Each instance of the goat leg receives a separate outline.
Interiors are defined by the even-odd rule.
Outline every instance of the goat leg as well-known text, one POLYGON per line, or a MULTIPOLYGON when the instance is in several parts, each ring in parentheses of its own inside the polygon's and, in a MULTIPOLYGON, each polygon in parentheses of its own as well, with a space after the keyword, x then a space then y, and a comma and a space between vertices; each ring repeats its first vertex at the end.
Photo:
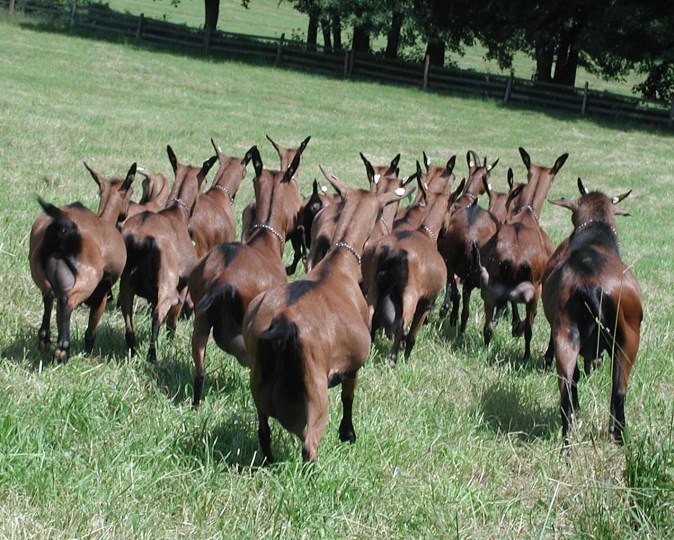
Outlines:
POLYGON ((452 274, 451 281, 449 284, 449 288, 451 292, 451 301, 452 305, 450 317, 450 326, 455 327, 457 324, 459 313, 460 298, 457 284, 455 279, 452 274))
POLYGON ((356 441, 356 436, 352 421, 352 413, 354 396, 357 379, 357 374, 350 378, 346 378, 342 381, 341 398, 343 409, 343 416, 339 428, 339 436, 341 441, 353 443, 356 441))
POLYGON ((448 269, 447 279, 446 283, 444 299, 439 311, 439 316, 441 319, 445 317, 450 310, 451 298, 451 284, 454 279, 453 272, 448 269))
POLYGON ((133 327, 133 309, 134 293, 131 279, 123 274, 120 282, 119 303, 123 315, 125 326, 125 339, 127 347, 130 351, 132 356, 136 356, 136 344, 135 333, 133 327))
POLYGON ((203 392, 205 377, 204 361, 206 348, 211 328, 207 315, 195 313, 195 318, 191 342, 192 350, 192 355, 195 367, 193 406, 195 408, 199 405, 203 392))
POLYGON ((544 356, 545 358, 545 368, 548 372, 551 368, 554 358, 554 343, 551 334, 549 341, 549 343, 544 356))
POLYGON ((85 350, 86 354, 92 354, 94 342, 96 337, 97 329, 105 309, 107 303, 109 287, 109 284, 106 283, 104 287, 94 293, 89 301, 90 305, 90 310, 88 324, 85 334, 85 350))
POLYGON ((147 358, 148 362, 152 363, 156 363, 157 359, 157 352, 156 347, 161 320, 160 320, 157 308, 153 309, 152 318, 151 330, 150 343, 147 358))
POLYGON ((263 415, 258 408, 258 437, 260 446, 265 459, 264 464, 272 464, 274 461, 271 449, 271 432, 269 424, 269 418, 267 415, 263 415))
POLYGON ((59 297, 57 304, 57 324, 58 328, 57 347, 54 353, 54 358, 61 363, 65 363, 68 359, 70 348, 70 324, 72 311, 72 307, 68 304, 68 300, 64 297, 59 297))
MULTIPOLYGON (((465 332, 466 327, 469 316, 470 306, 470 298, 472 293, 473 287, 469 280, 465 280, 463 284, 462 295, 462 301, 463 303, 461 317, 461 323, 459 332, 462 334, 465 332)), ((458 299, 458 293, 457 296, 458 299)), ((458 309, 458 303, 457 306, 458 309)))
POLYGON ((425 300, 421 300, 418 304, 412 320, 410 329, 406 337, 405 344, 405 359, 409 358, 412 349, 416 341, 416 336, 422 325, 423 325, 433 304, 425 300))
POLYGON ((38 336, 38 346, 40 351, 47 352, 50 347, 50 324, 54 298, 54 293, 51 289, 43 295, 43 303, 44 309, 42 321, 38 336))

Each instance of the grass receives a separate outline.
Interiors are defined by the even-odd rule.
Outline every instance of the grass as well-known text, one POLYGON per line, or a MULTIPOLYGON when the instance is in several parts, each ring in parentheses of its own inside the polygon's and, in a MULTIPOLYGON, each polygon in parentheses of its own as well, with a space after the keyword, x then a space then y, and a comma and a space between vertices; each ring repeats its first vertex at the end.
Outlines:
MULTIPOLYGON (((673 304, 671 172, 674 167, 670 132, 631 124, 599 123, 553 113, 506 108, 492 102, 434 95, 406 89, 331 79, 235 63, 217 62, 50 33, 0 17, 5 52, 0 59, 0 107, 3 112, 0 164, 5 188, 0 193, 0 423, 0 537, 103 538, 449 537, 480 538, 495 536, 537 538, 666 538, 674 523, 674 495, 671 444, 674 425, 672 345, 673 304), (108 175, 123 175, 132 161, 168 174, 165 144, 171 144, 180 159, 199 163, 211 154, 210 136, 231 155, 242 155, 251 144, 259 144, 265 164, 276 165, 276 157, 264 134, 289 146, 312 134, 299 177, 305 194, 321 164, 354 186, 365 181, 359 150, 375 162, 386 162, 401 151, 401 172, 409 175, 424 149, 436 163, 458 153, 457 176, 466 175, 466 150, 501 159, 491 178, 496 189, 505 189, 507 166, 513 166, 518 180, 525 174, 516 147, 525 146, 534 162, 549 164, 563 152, 571 153, 549 197, 576 196, 575 178, 580 175, 588 188, 615 194, 635 189, 623 205, 633 216, 619 221, 623 258, 631 265, 645 292, 642 343, 627 396, 628 443, 621 449, 607 441, 610 371, 607 365, 580 380, 580 409, 570 457, 561 459, 557 380, 542 369, 548 329, 541 310, 534 329, 532 362, 521 363, 522 342, 511 338, 504 324, 497 327, 492 346, 486 351, 481 342, 481 309, 475 297, 467 334, 462 339, 436 317, 422 331, 411 359, 390 370, 383 360, 390 344, 379 337, 362 372, 353 414, 359 440, 352 446, 340 444, 336 433, 341 411, 338 392, 331 392, 331 416, 315 467, 303 466, 298 442, 273 423, 273 445, 279 464, 259 469, 256 421, 245 370, 211 344, 207 356, 207 384, 201 409, 190 409, 192 368, 189 348, 192 321, 181 321, 174 342, 160 334, 158 366, 150 368, 143 359, 149 331, 148 309, 139 301, 136 320, 141 358, 127 357, 120 313, 110 308, 103 318, 93 355, 82 354, 86 312, 79 310, 73 320, 73 356, 65 366, 54 365, 35 348, 42 306, 27 265, 28 233, 38 210, 36 195, 58 204, 78 200, 95 208, 97 195, 82 160, 108 175)), ((547 204, 541 220, 555 244, 570 232, 569 213, 547 204)), ((253 194, 247 178, 235 202, 239 212, 253 194)))

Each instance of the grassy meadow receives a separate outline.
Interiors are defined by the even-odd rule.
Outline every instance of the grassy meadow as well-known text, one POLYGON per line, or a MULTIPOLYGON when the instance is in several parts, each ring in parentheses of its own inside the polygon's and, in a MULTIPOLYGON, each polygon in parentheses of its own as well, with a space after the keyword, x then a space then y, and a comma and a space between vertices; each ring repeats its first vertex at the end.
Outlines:
MULTIPOLYGON (((443 96, 388 86, 360 83, 136 48, 40 30, 0 15, 0 105, 1 117, 0 264, 0 538, 496 538, 668 538, 674 525, 674 269, 671 132, 625 123, 601 123, 555 113, 501 107, 497 102, 443 96), (86 310, 74 315, 72 357, 66 365, 56 365, 35 346, 43 307, 27 262, 29 230, 38 213, 37 194, 58 205, 78 200, 95 210, 98 194, 82 160, 108 176, 124 174, 132 162, 171 176, 165 146, 170 143, 179 159, 198 164, 212 155, 211 136, 228 154, 240 156, 256 143, 266 166, 277 167, 277 157, 265 134, 290 147, 311 134, 299 177, 305 194, 322 165, 353 186, 367 182, 358 152, 381 164, 401 152, 401 174, 410 174, 424 150, 437 163, 457 154, 456 178, 466 175, 466 150, 501 160, 491 176, 494 189, 505 190, 508 166, 519 181, 526 173, 516 148, 525 147, 535 163, 550 165, 563 151, 571 154, 551 190, 550 197, 576 196, 579 175, 587 187, 613 194, 634 190, 622 204, 632 215, 619 221, 622 255, 642 284, 644 312, 641 346, 626 398, 627 443, 622 449, 608 442, 610 362, 579 382, 580 406, 570 456, 562 458, 557 381, 542 365, 549 330, 540 306, 529 363, 522 363, 523 341, 512 338, 505 323, 498 326, 490 349, 481 344, 482 310, 475 293, 468 331, 461 339, 435 314, 421 332, 411 358, 390 370, 383 361, 391 343, 379 337, 361 374, 354 407, 355 445, 340 444, 337 434, 341 408, 338 389, 331 390, 331 417, 314 466, 303 466, 299 442, 272 423, 272 445, 279 463, 261 469, 257 440, 257 421, 245 370, 210 342, 207 357, 207 382, 201 408, 192 411, 191 321, 181 321, 173 342, 161 331, 156 367, 145 362, 150 321, 145 302, 137 301, 135 318, 140 357, 127 356, 121 314, 111 306, 102 319, 93 356, 83 355, 86 310)), ((562 208, 546 204, 541 221, 555 244, 571 232, 570 214, 562 208)), ((235 200, 239 214, 253 194, 249 172, 235 200)))

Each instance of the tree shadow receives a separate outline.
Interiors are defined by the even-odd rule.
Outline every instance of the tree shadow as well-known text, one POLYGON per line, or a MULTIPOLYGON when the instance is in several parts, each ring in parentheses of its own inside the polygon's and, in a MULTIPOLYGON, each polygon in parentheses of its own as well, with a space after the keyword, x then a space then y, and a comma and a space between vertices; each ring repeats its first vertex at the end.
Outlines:
POLYGON ((543 407, 533 399, 528 397, 516 380, 509 379, 496 382, 489 386, 482 394, 480 399, 479 410, 483 426, 495 433, 515 435, 517 439, 522 441, 549 440, 557 436, 558 420, 558 409, 554 407, 543 407))

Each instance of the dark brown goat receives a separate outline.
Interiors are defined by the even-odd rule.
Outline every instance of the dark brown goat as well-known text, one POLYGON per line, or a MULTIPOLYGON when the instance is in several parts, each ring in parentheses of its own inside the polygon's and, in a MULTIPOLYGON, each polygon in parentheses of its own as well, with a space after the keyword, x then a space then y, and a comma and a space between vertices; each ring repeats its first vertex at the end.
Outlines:
MULTIPOLYGON (((519 205, 511 206, 509 215, 481 250, 481 258, 492 283, 500 289, 506 290, 513 289, 524 282, 531 282, 535 292, 532 298, 526 302, 526 317, 522 324, 513 319, 512 335, 520 335, 524 332, 525 342, 524 360, 529 358, 533 324, 536 315, 542 277, 548 260, 553 251, 551 241, 538 222, 542 205, 556 176, 568 157, 568 153, 559 156, 552 167, 544 167, 532 164, 529 155, 524 149, 520 147, 519 152, 528 171, 528 183, 521 188, 521 193, 516 190, 510 196, 519 196, 519 205)), ((494 328, 507 302, 505 298, 495 301, 493 294, 483 294, 485 310, 485 324, 483 332, 486 346, 490 342, 494 328)))
MULTIPOLYGON (((640 341, 640 325, 643 318, 640 287, 633 274, 620 257, 615 215, 629 215, 616 206, 628 193, 611 198, 599 192, 588 193, 579 177, 578 184, 581 195, 578 199, 559 199, 550 202, 572 211, 573 232, 557 249, 549 261, 543 279, 543 304, 545 313, 551 327, 551 343, 554 349, 561 400, 560 408, 565 448, 569 445, 568 432, 578 405, 577 383, 579 378, 578 355, 589 361, 606 350, 613 361, 609 432, 615 442, 622 444, 625 425, 624 404, 630 372, 634 364, 640 341)), ((552 358, 546 358, 546 363, 551 362, 552 358)))
POLYGON ((197 258, 202 258, 212 247, 225 242, 233 242, 236 238, 236 226, 232 203, 242 180, 246 173, 246 167, 252 156, 252 148, 247 151, 243 158, 225 156, 212 139, 210 140, 216 152, 219 164, 219 168, 214 177, 211 187, 207 192, 199 194, 189 222, 189 231, 196 249, 197 258))
POLYGON ((195 315, 192 339, 192 355, 196 369, 193 405, 198 406, 202 395, 205 377, 204 360, 207 343, 212 329, 215 342, 220 348, 236 357, 243 366, 249 366, 249 358, 242 338, 242 323, 245 310, 255 296, 273 286, 287 283, 287 278, 282 259, 287 231, 292 229, 300 199, 298 187, 294 179, 304 147, 299 149, 286 171, 270 171, 265 169, 256 146, 252 150, 252 161, 255 171, 254 187, 256 216, 251 228, 253 232, 246 243, 233 242, 221 244, 212 249, 195 267, 189 281, 189 291, 195 306, 195 315))
POLYGON ((152 324, 147 360, 156 361, 156 344, 160 325, 166 320, 170 333, 175 330, 178 316, 184 303, 187 290, 187 280, 197 260, 195 249, 188 232, 188 222, 203 181, 218 157, 213 156, 199 167, 182 164, 177 159, 171 147, 167 145, 167 152, 176 178, 166 207, 157 213, 145 212, 134 216, 125 222, 122 232, 127 251, 127 262, 120 281, 120 304, 125 322, 127 347, 135 354, 136 341, 133 326, 133 302, 136 295, 146 299, 152 305, 152 324))
POLYGON ((39 334, 39 348, 45 352, 50 346, 50 324, 53 301, 57 299, 57 319, 58 335, 54 358, 61 362, 67 361, 71 347, 70 322, 73 309, 85 302, 90 308, 88 325, 85 335, 85 350, 88 354, 92 351, 98 325, 105 308, 110 288, 122 273, 126 260, 123 238, 116 227, 117 220, 127 210, 132 192, 131 185, 136 173, 136 163, 132 165, 124 179, 106 178, 84 163, 100 189, 100 201, 98 215, 76 203, 59 208, 38 199, 44 211, 34 222, 30 235, 29 259, 32 278, 42 293, 44 311, 39 334))
POLYGON ((401 344, 405 347, 405 358, 408 358, 415 343, 417 333, 433 306, 438 295, 444 288, 447 280, 445 263, 437 248, 437 237, 452 201, 464 187, 464 181, 453 194, 439 194, 431 204, 418 229, 396 231, 380 239, 376 246, 373 261, 374 271, 368 271, 370 280, 366 287, 372 333, 383 327, 388 335, 393 335, 394 341, 387 359, 390 364, 396 364, 401 344))
POLYGON ((244 319, 244 337, 251 361, 250 385, 259 420, 258 436, 263 454, 268 462, 273 461, 269 418, 274 417, 289 431, 302 440, 304 460, 317 459, 317 450, 326 428, 329 408, 328 388, 341 383, 342 389, 343 418, 338 429, 341 441, 354 442, 356 437, 352 420, 352 408, 358 371, 368 357, 371 344, 367 304, 359 288, 361 251, 383 208, 401 198, 396 192, 379 193, 349 188, 334 177, 326 175, 344 199, 341 215, 333 236, 330 251, 322 261, 302 279, 272 289, 258 296, 249 306, 244 319))
MULTIPOLYGON (((157 212, 165 206, 168 199, 170 189, 168 180, 163 174, 151 172, 139 167, 136 172, 144 177, 142 184, 142 197, 138 203, 131 201, 125 217, 127 219, 135 215, 146 211, 157 212)), ((120 228, 124 223, 119 223, 120 228)))
POLYGON ((481 166, 479 158, 474 151, 468 151, 466 158, 469 169, 469 175, 463 192, 453 203, 438 240, 438 249, 445 261, 447 272, 447 280, 445 298, 440 310, 440 317, 445 317, 451 304, 450 324, 456 327, 459 310, 459 295, 456 276, 462 281, 462 293, 463 307, 461 315, 460 333, 464 333, 469 315, 470 297, 474 288, 479 286, 472 271, 471 247, 475 242, 480 247, 496 232, 498 221, 490 212, 477 205, 477 197, 484 192, 491 171, 498 163, 498 159, 489 165, 485 162, 481 166))

